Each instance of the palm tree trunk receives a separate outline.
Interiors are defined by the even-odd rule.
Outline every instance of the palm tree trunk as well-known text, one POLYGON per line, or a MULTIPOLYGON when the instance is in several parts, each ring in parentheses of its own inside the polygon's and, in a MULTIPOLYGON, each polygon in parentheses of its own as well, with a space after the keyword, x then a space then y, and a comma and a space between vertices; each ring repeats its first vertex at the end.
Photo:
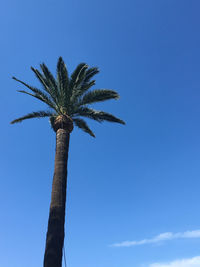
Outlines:
POLYGON ((64 240, 65 211, 66 198, 67 178, 67 165, 69 144, 69 140, 70 134, 64 129, 58 129, 56 133, 56 146, 55 165, 53 181, 52 190, 50 209, 47 234, 46 239, 46 245, 44 259, 44 267, 62 267, 62 256, 64 240))

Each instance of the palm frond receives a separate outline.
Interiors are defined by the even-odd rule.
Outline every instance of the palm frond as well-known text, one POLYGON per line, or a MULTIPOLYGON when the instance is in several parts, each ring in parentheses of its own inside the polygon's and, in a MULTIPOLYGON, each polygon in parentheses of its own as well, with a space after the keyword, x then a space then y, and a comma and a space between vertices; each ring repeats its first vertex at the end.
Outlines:
POLYGON ((54 77, 50 71, 49 70, 47 66, 43 63, 41 64, 40 65, 40 66, 44 75, 46 84, 47 84, 55 96, 57 99, 58 97, 58 90, 56 81, 54 77))
POLYGON ((79 118, 77 118, 73 119, 74 122, 77 127, 81 129, 85 132, 89 134, 93 137, 95 137, 95 135, 84 120, 79 118))
POLYGON ((49 86, 48 81, 46 81, 46 78, 39 72, 40 71, 34 68, 32 66, 31 69, 35 74, 36 76, 43 86, 44 90, 50 95, 55 103, 58 104, 57 98, 57 94, 55 93, 54 89, 49 86))
POLYGON ((91 67, 93 68, 89 68, 86 73, 84 81, 84 83, 88 83, 94 75, 98 74, 99 73, 99 69, 96 67, 91 67))
POLYGON ((93 86, 97 83, 95 82, 97 81, 93 80, 89 82, 83 84, 80 89, 81 93, 81 95, 85 93, 87 91, 93 86))
POLYGON ((80 73, 87 68, 88 68, 88 65, 85 63, 80 63, 76 68, 72 74, 71 73, 71 77, 69 85, 71 89, 72 90, 74 86, 78 81, 80 73))
POLYGON ((78 88, 79 87, 80 87, 84 80, 86 76, 86 73, 88 66, 86 63, 81 69, 78 74, 76 80, 74 84, 74 87, 78 88))
POLYGON ((78 83, 74 84, 75 88, 73 88, 71 100, 73 101, 71 102, 76 102, 76 100, 92 87, 94 84, 95 86, 95 80, 90 81, 93 76, 99 72, 98 68, 96 67, 87 69, 88 67, 87 65, 83 66, 83 67, 79 73, 78 83))
POLYGON ((66 107, 69 103, 69 101, 71 94, 69 88, 69 81, 68 72, 65 64, 62 58, 63 57, 59 57, 57 65, 57 80, 60 94, 60 98, 59 100, 65 104, 66 104, 66 107))
POLYGON ((45 99, 46 97, 49 98, 46 94, 37 88, 29 85, 26 83, 20 80, 15 77, 13 77, 11 78, 22 84, 32 91, 33 92, 39 95, 44 96, 45 99))
POLYGON ((93 119, 101 121, 106 121, 118 123, 125 125, 125 122, 122 120, 109 113, 102 111, 95 111, 95 114, 93 114, 93 119))
POLYGON ((71 93, 70 101, 73 105, 77 102, 77 98, 82 94, 81 91, 84 79, 85 79, 86 72, 88 67, 88 65, 84 63, 80 63, 82 64, 79 64, 73 73, 72 72, 70 83, 69 85, 71 93))
POLYGON ((73 91, 73 94, 71 98, 71 102, 76 102, 77 99, 78 101, 79 97, 80 97, 93 86, 95 85, 95 80, 92 80, 91 82, 83 84, 82 86, 73 91))
POLYGON ((89 92, 82 96, 84 97, 80 100, 79 106, 80 105, 90 104, 92 103, 99 102, 111 99, 118 99, 119 97, 118 93, 112 90, 104 89, 98 89, 89 92))
POLYGON ((95 110, 91 108, 85 107, 78 107, 74 112, 72 115, 72 118, 76 117, 81 116, 96 120, 96 121, 100 122, 104 121, 96 116, 96 115, 98 111, 95 110))
POLYGON ((77 104, 79 101, 82 95, 87 91, 94 85, 95 85, 95 80, 94 80, 90 82, 85 84, 73 91, 73 95, 71 96, 70 101, 72 104, 71 113, 72 113, 74 109, 72 108, 75 107, 76 109, 77 104))
POLYGON ((57 109, 56 105, 53 101, 51 97, 50 97, 46 94, 40 90, 32 86, 31 86, 24 82, 20 80, 15 77, 12 77, 13 79, 22 84, 32 91, 32 92, 36 94, 32 94, 23 90, 18 90, 18 92, 24 93, 34 97, 40 100, 48 105, 52 108, 56 110, 57 109))
POLYGON ((85 117, 96 120, 96 121, 101 122, 105 121, 114 122, 124 124, 126 123, 122 120, 109 113, 102 111, 101 111, 86 107, 80 107, 78 108, 77 108, 72 117, 82 116, 85 117))
POLYGON ((36 93, 37 94, 34 94, 27 92, 23 90, 18 90, 18 92, 26 94, 36 98, 43 102, 56 111, 58 111, 56 105, 46 96, 42 96, 36 93))
POLYGON ((18 123, 18 122, 22 122, 23 120, 35 118, 40 118, 53 116, 53 113, 52 112, 44 111, 40 111, 36 112, 33 112, 26 115, 22 117, 16 119, 12 121, 11 120, 11 124, 18 123))

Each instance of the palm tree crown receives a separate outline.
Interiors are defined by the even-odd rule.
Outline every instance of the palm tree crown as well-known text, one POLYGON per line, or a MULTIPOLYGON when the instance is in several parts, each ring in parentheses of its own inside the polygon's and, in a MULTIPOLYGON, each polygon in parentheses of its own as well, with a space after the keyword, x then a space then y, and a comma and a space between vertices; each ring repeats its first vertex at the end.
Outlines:
POLYGON ((70 133, 73 129, 73 123, 87 133, 94 137, 96 137, 85 121, 81 117, 89 118, 99 122, 106 121, 124 124, 124 121, 106 112, 93 109, 89 107, 92 103, 113 99, 118 99, 119 97, 118 93, 112 90, 102 89, 90 90, 91 87, 95 85, 95 80, 92 80, 93 76, 100 72, 97 67, 90 68, 86 63, 80 63, 69 78, 68 72, 62 57, 59 57, 57 65, 57 78, 55 78, 44 63, 40 65, 42 72, 32 67, 31 68, 42 85, 43 90, 41 90, 29 85, 22 81, 14 77, 12 78, 27 87, 30 91, 19 90, 19 92, 32 96, 47 104, 51 111, 41 111, 33 112, 12 121, 11 124, 21 122, 26 119, 48 117, 50 118, 50 122, 52 127, 55 131, 62 126, 66 128, 70 133))

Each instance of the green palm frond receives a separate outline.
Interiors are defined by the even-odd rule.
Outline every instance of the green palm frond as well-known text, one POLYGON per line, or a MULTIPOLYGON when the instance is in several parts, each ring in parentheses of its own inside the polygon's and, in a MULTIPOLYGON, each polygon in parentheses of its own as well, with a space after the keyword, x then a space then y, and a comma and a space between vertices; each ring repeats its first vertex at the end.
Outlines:
POLYGON ((54 104, 52 99, 46 94, 40 90, 32 86, 31 86, 24 82, 20 80, 15 77, 12 77, 13 79, 22 84, 32 91, 32 92, 36 94, 32 94, 23 90, 18 90, 18 92, 24 93, 34 97, 40 100, 48 105, 52 108, 56 110, 56 105, 54 104))
POLYGON ((26 94, 36 98, 40 100, 56 111, 57 111, 57 108, 55 104, 45 95, 42 96, 36 93, 37 94, 34 94, 27 92, 23 90, 18 90, 18 92, 26 94))
POLYGON ((56 98, 60 97, 58 96, 58 92, 57 83, 54 77, 50 71, 49 70, 47 66, 43 63, 41 64, 40 65, 40 66, 44 75, 43 77, 45 77, 45 81, 48 86, 51 90, 52 92, 55 96, 56 98))
POLYGON ((80 82, 79 86, 76 86, 74 90, 71 98, 72 102, 76 102, 77 98, 78 100, 80 96, 81 96, 93 86, 96 84, 95 80, 90 81, 93 76, 98 73, 99 73, 99 71, 97 67, 93 67, 95 68, 88 68, 90 69, 85 68, 82 78, 81 80, 80 78, 80 82))
POLYGON ((75 82, 74 85, 75 88, 73 89, 78 88, 82 85, 82 84, 86 76, 86 73, 88 66, 86 63, 81 69, 78 74, 75 82))
POLYGON ((81 129, 85 132, 89 134, 93 137, 95 137, 95 135, 84 120, 82 119, 77 118, 73 119, 74 122, 77 127, 81 129))
POLYGON ((33 112, 26 115, 22 117, 16 119, 11 122, 11 124, 22 122, 23 120, 35 118, 40 118, 53 116, 53 113, 52 112, 44 111, 39 111, 37 112, 33 112))
POLYGON ((99 69, 96 67, 92 67, 94 68, 89 68, 86 73, 84 81, 84 83, 86 83, 90 82, 91 78, 95 75, 99 73, 99 69))
POLYGON ((99 102, 111 99, 119 99, 119 97, 118 93, 112 90, 104 89, 99 89, 88 92, 84 95, 80 101, 79 105, 84 105, 91 104, 97 102, 99 102))
POLYGON ((72 74, 71 73, 71 77, 69 85, 70 89, 72 90, 77 83, 79 79, 80 75, 84 70, 88 68, 88 65, 85 63, 80 63, 76 68, 72 74))
POLYGON ((63 57, 59 57, 57 65, 57 81, 59 89, 60 95, 60 99, 59 99, 63 104, 68 105, 71 94, 69 87, 69 81, 68 72, 65 64, 62 58, 63 57))
POLYGON ((102 111, 95 111, 95 114, 93 116, 95 120, 104 121, 106 121, 118 123, 125 125, 125 122, 124 121, 109 113, 102 111))
POLYGON ((83 84, 80 89, 81 95, 82 95, 87 91, 93 86, 97 83, 95 82, 97 81, 93 80, 89 82, 83 84))
POLYGON ((100 122, 104 121, 96 116, 97 111, 91 108, 85 107, 78 107, 74 112, 72 116, 72 118, 76 117, 81 116, 96 120, 96 121, 100 122))
POLYGON ((96 120, 96 121, 100 122, 105 121, 114 122, 122 124, 124 124, 126 123, 122 120, 109 113, 102 111, 97 110, 86 107, 79 107, 73 115, 72 118, 74 117, 81 116, 96 120))
MULTIPOLYGON (((73 95, 71 96, 70 101, 73 105, 74 106, 76 107, 78 102, 79 102, 81 96, 87 91, 94 85, 95 85, 95 80, 94 80, 90 82, 82 85, 80 88, 75 88, 77 89, 73 91, 73 95)), ((71 113, 73 110, 72 108, 71 113)))
POLYGON ((45 99, 46 98, 50 99, 45 93, 35 87, 31 86, 24 82, 20 80, 15 77, 13 77, 11 78, 22 84, 32 91, 33 92, 39 95, 45 99))
POLYGON ((49 84, 49 83, 43 75, 36 69, 32 67, 31 66, 31 70, 35 73, 36 76, 43 86, 44 90, 50 95, 54 102, 58 104, 57 97, 57 92, 56 94, 54 88, 50 87, 49 84))

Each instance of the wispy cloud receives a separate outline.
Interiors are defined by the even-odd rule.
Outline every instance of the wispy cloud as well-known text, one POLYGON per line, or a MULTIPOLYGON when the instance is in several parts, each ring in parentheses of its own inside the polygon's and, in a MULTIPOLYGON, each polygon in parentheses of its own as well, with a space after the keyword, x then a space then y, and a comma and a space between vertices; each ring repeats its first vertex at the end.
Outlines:
POLYGON ((166 241, 175 239, 192 238, 200 238, 200 230, 193 230, 195 231, 190 231, 174 233, 170 232, 162 233, 150 239, 145 239, 137 241, 124 241, 119 243, 115 243, 110 246, 114 247, 126 247, 142 245, 149 244, 157 243, 162 241, 166 241))
POLYGON ((176 260, 171 262, 165 263, 154 263, 149 265, 149 267, 199 267, 200 265, 200 256, 198 256, 196 257, 191 258, 176 260))

